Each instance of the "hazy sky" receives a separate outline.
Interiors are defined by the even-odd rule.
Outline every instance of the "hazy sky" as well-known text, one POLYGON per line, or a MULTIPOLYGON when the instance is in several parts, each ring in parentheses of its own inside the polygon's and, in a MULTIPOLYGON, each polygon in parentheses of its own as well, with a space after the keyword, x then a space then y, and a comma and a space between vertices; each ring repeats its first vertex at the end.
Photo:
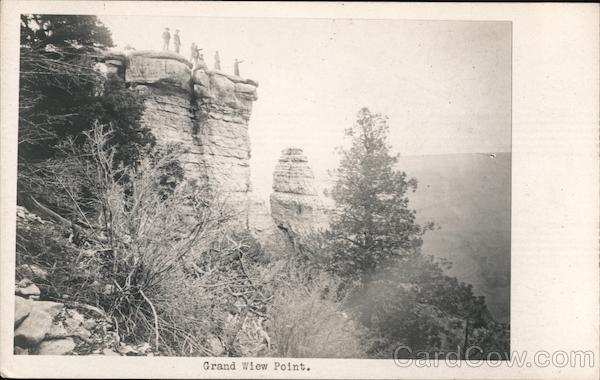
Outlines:
POLYGON ((335 165, 334 147, 342 143, 344 129, 352 124, 358 110, 363 106, 388 115, 391 128, 391 145, 403 155, 510 151, 511 89, 511 24, 506 22, 422 21, 391 20, 164 17, 100 16, 101 20, 111 29, 117 49, 129 44, 139 50, 160 49, 162 28, 180 29, 183 55, 188 56, 189 46, 193 40, 204 50, 205 59, 211 68, 214 50, 219 50, 224 71, 231 72, 234 58, 242 59, 241 75, 259 81, 258 99, 255 103, 249 127, 252 149, 252 184, 259 193, 269 192, 272 172, 281 149, 290 145, 303 148, 317 174, 335 165))

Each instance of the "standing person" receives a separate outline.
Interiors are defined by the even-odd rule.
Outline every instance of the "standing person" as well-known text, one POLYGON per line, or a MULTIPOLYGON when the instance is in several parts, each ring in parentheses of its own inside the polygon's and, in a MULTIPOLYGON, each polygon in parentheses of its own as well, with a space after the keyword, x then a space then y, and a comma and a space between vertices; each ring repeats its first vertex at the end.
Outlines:
POLYGON ((236 76, 240 76, 239 65, 239 64, 244 62, 245 61, 240 61, 236 58, 234 62, 234 75, 236 76))
MULTIPOLYGON (((199 68, 204 69, 202 70, 207 70, 207 66, 204 60, 203 55, 203 54, 199 52, 198 55, 198 61, 196 66, 199 68)), ((203 49, 198 49, 201 50, 203 49)))
POLYGON ((173 34, 174 50, 177 53, 181 52, 180 51, 180 47, 181 45, 179 33, 179 29, 176 29, 174 35, 173 34))
POLYGON ((197 66, 199 54, 199 51, 197 46, 195 42, 192 42, 190 49, 191 53, 190 59, 194 67, 197 66))
POLYGON ((170 32, 168 27, 167 27, 162 34, 163 44, 163 49, 164 51, 168 51, 169 49, 169 44, 171 36, 170 32))
POLYGON ((221 70, 221 66, 219 52, 217 51, 215 52, 214 61, 214 69, 217 70, 221 70))

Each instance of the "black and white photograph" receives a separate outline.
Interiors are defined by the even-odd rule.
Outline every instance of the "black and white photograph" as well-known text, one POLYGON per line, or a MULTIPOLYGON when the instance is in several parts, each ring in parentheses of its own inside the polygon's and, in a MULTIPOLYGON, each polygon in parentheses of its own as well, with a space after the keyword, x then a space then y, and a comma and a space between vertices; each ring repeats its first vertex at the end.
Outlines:
POLYGON ((14 260, 14 281, 3 278, 14 291, 13 356, 94 357, 199 358, 196 376, 204 377, 226 372, 273 370, 280 376, 306 377, 317 368, 302 359, 374 359, 402 364, 423 361, 489 362, 494 367, 515 359, 513 293, 524 283, 513 281, 514 211, 514 23, 505 17, 494 20, 462 19, 210 16, 192 12, 176 15, 143 12, 138 2, 139 12, 19 12, 18 54, 11 63, 18 67, 18 100, 15 124, 16 171, 11 258, 3 253, 3 260, 14 260))
POLYGON ((324 358, 391 358, 401 345, 400 355, 411 355, 411 350, 441 355, 468 346, 508 354, 510 325, 510 143, 511 23, 499 22, 223 19, 24 14, 21 23, 16 307, 19 312, 15 333, 15 352, 33 354, 72 354, 313 357, 324 358))

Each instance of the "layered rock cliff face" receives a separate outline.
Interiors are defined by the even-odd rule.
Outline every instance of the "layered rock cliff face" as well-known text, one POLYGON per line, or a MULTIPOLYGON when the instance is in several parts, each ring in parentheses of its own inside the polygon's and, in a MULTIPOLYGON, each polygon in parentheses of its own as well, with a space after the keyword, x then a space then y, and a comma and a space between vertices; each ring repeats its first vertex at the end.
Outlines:
POLYGON ((207 185, 225 195, 238 211, 245 208, 251 190, 249 161, 250 157, 250 145, 248 133, 248 125, 253 103, 257 98, 256 91, 258 84, 254 81, 203 68, 193 68, 191 63, 181 56, 171 52, 131 51, 126 54, 108 54, 104 62, 108 71, 119 76, 143 96, 145 108, 142 118, 143 125, 149 128, 156 137, 159 144, 179 144, 184 149, 181 158, 186 179, 200 185, 207 185))
POLYGON ((200 69, 193 72, 194 98, 197 113, 196 119, 198 126, 197 142, 199 148, 197 152, 199 156, 197 160, 208 183, 225 192, 232 198, 239 202, 247 201, 247 195, 251 192, 250 171, 249 161, 251 151, 248 130, 248 124, 250 117, 253 103, 257 98, 256 91, 257 83, 251 80, 245 80, 241 78, 224 74, 218 71, 205 71, 200 69))
POLYGON ((204 65, 194 68, 190 62, 180 55, 172 52, 140 51, 129 51, 125 53, 105 53, 104 68, 106 72, 117 76, 142 95, 145 107, 141 122, 155 134, 158 145, 177 144, 183 148, 180 159, 182 163, 186 180, 199 186, 208 186, 218 191, 236 211, 236 220, 243 222, 268 252, 277 254, 289 248, 289 243, 313 230, 322 228, 327 224, 314 185, 314 176, 301 149, 293 148, 285 149, 275 170, 270 212, 263 202, 252 197, 249 162, 251 151, 248 128, 253 102, 257 100, 257 82, 209 69, 204 65))
POLYGON ((270 197, 271 209, 271 214, 278 227, 284 230, 290 235, 297 238, 305 237, 313 231, 317 231, 326 228, 327 222, 322 203, 315 190, 314 175, 302 150, 298 148, 288 148, 283 150, 273 175, 273 192, 270 197))

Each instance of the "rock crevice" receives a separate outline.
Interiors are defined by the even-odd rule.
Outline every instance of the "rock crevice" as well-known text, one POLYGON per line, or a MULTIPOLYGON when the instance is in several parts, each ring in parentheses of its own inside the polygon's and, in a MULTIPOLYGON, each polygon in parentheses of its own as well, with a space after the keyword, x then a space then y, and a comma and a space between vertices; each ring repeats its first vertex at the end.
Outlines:
POLYGON ((207 186, 227 196, 230 204, 243 215, 248 207, 249 194, 252 190, 250 179, 250 146, 248 127, 253 102, 257 100, 256 89, 258 85, 256 81, 202 68, 194 68, 190 62, 180 55, 172 52, 142 51, 128 51, 127 53, 111 52, 105 54, 104 64, 107 72, 118 76, 141 95, 145 106, 141 121, 142 125, 150 129, 160 145, 177 144, 184 148, 180 158, 186 179, 202 186, 207 186))

